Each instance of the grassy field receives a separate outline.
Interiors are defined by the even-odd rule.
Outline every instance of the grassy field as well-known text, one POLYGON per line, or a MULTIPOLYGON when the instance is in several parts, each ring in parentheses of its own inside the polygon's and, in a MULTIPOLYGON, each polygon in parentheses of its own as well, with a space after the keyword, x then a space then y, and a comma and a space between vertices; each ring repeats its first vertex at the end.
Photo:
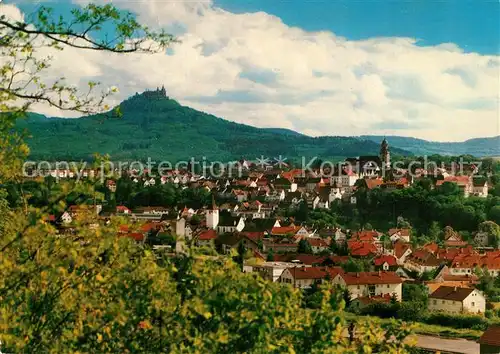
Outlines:
MULTIPOLYGON (((436 336, 446 338, 460 338, 474 341, 479 339, 483 332, 478 330, 468 329, 456 329, 454 328, 436 325, 431 325, 423 323, 418 322, 414 322, 415 326, 415 333, 418 334, 436 336)), ((391 319, 384 319, 376 317, 370 316, 365 316, 357 315, 347 312, 345 314, 347 320, 357 320, 365 318, 367 319, 371 319, 380 323, 388 322, 391 319)))

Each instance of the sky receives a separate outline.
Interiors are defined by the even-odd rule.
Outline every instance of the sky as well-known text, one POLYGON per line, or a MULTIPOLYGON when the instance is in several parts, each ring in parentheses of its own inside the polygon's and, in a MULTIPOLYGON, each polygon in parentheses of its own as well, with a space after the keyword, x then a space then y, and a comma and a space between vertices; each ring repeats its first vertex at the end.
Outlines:
MULTIPOLYGON (((47 80, 54 79, 63 72, 68 83, 84 86, 88 80, 98 80, 105 86, 117 86, 121 92, 107 102, 112 105, 137 92, 164 85, 169 96, 188 106, 234 121, 260 127, 276 127, 292 129, 308 135, 358 135, 365 134, 409 136, 438 141, 461 141, 469 138, 499 135, 500 51, 500 5, 498 1, 466 0, 419 1, 233 0, 206 0, 198 1, 142 0, 126 1, 114 0, 113 5, 135 13, 139 21, 153 28, 165 28, 181 40, 162 54, 121 56, 97 52, 69 50, 56 54, 47 80)), ((0 12, 21 18, 41 4, 53 7, 61 14, 68 14, 72 7, 86 5, 86 1, 4 1, 0 12)), ((38 111, 51 115, 64 114, 40 105, 38 111)))

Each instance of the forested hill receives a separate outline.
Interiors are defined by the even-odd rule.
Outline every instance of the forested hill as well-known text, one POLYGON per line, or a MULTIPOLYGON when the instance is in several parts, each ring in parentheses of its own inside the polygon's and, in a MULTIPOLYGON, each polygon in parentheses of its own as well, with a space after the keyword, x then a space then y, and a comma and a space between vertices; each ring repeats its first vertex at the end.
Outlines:
MULTIPOLYGON (((391 145, 410 151, 418 155, 440 154, 441 155, 462 155, 467 154, 479 157, 488 156, 500 156, 500 136, 485 138, 479 138, 471 139, 461 142, 434 142, 410 137, 392 136, 386 136, 391 145)), ((371 140, 377 142, 384 138, 383 136, 375 136, 365 135, 360 138, 371 140)))
MULTIPOLYGON (((353 137, 322 137, 314 138, 283 129, 263 129, 228 121, 181 105, 174 100, 165 97, 146 94, 136 94, 120 104, 122 115, 119 119, 105 115, 97 115, 74 119, 48 118, 38 115, 31 115, 25 120, 20 121, 19 127, 27 128, 32 137, 27 141, 30 146, 32 159, 64 159, 73 160, 88 159, 96 152, 110 154, 112 159, 130 160, 135 159, 171 160, 176 161, 193 157, 199 159, 205 157, 209 160, 229 161, 243 158, 254 159, 262 155, 266 157, 276 157, 280 155, 290 158, 310 157, 335 158, 373 154, 379 155, 379 142, 353 137)), ((408 151, 392 148, 394 154, 408 155, 408 151)))

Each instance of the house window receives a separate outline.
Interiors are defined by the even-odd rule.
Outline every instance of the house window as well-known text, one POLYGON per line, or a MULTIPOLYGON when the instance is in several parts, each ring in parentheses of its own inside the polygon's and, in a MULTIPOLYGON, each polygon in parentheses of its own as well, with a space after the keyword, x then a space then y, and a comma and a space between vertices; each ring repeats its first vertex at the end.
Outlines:
POLYGON ((473 308, 475 306, 475 302, 473 302, 471 304, 473 308))
POLYGON ((360 289, 360 286, 358 284, 357 289, 360 289))
POLYGON ((436 305, 437 304, 437 300, 433 300, 433 304, 436 305))
POLYGON ((387 285, 387 288, 390 288, 390 285, 387 285))
POLYGON ((445 301, 443 299, 442 304, 445 304, 445 301))

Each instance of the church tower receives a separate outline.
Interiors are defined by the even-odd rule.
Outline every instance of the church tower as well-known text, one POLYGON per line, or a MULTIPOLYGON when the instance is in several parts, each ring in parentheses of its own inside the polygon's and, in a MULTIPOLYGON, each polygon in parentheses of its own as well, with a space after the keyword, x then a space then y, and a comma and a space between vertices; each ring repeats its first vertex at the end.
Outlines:
POLYGON ((216 229, 218 225, 219 221, 219 211, 217 205, 216 207, 214 196, 212 196, 212 204, 211 208, 207 209, 206 212, 206 226, 211 229, 216 229))
POLYGON ((383 168, 388 169, 391 167, 390 158, 389 145, 386 139, 384 138, 381 144, 380 151, 380 158, 382 162, 383 168))

